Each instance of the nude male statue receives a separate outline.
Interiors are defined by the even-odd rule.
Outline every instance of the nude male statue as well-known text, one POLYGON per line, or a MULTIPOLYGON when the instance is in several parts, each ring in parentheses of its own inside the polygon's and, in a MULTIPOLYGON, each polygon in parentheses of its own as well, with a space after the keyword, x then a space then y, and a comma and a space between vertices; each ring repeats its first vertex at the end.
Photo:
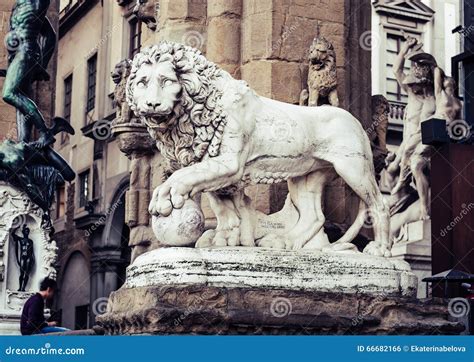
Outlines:
POLYGON ((408 101, 405 109, 403 139, 396 157, 386 169, 393 178, 399 170, 399 180, 392 191, 392 195, 397 194, 403 186, 409 183, 410 176, 413 175, 420 200, 420 219, 425 220, 430 218, 429 183, 424 171, 429 165, 429 159, 430 147, 421 143, 421 122, 432 117, 436 109, 436 103, 434 93, 432 69, 436 66, 434 58, 426 53, 418 53, 421 46, 415 38, 408 36, 400 52, 393 65, 394 73, 399 84, 408 95, 408 101), (415 47, 418 54, 411 57, 412 63, 412 68, 408 76, 403 72, 405 59, 409 53, 415 47))
POLYGON ((9 64, 3 90, 3 100, 16 108, 18 112, 17 119, 18 141, 29 143, 33 124, 39 132, 39 139, 31 145, 42 148, 55 143, 54 135, 47 127, 44 119, 37 106, 29 96, 32 82, 40 80, 49 80, 49 76, 46 70, 55 48, 56 35, 54 30, 46 15, 51 0, 17 0, 13 8, 10 20, 10 30, 5 40, 8 51, 8 58, 9 64))
POLYGON ((29 278, 31 272, 34 265, 34 254, 33 241, 29 237, 30 230, 25 223, 22 229, 23 237, 16 235, 17 228, 13 231, 12 236, 15 242, 16 254, 16 258, 20 269, 19 286, 19 291, 25 291, 29 278))
POLYGON ((461 118, 462 105, 460 100, 456 97, 454 92, 456 85, 456 83, 452 77, 448 77, 441 68, 437 67, 434 70, 434 85, 436 104, 436 112, 433 118, 443 119, 446 120, 447 124, 457 119, 461 118))

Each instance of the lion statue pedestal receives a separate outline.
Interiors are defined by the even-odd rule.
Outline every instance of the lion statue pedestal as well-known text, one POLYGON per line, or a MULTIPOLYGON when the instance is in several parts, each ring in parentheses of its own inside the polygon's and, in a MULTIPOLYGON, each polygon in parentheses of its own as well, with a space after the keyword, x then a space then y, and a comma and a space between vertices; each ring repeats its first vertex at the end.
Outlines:
POLYGON ((148 210, 154 219, 154 232, 163 247, 139 256, 128 269, 125 285, 110 297, 107 313, 97 318, 98 324, 109 334, 168 333, 231 334, 386 333, 426 334, 458 332, 462 327, 447 321, 447 309, 441 305, 416 301, 416 278, 406 263, 389 259, 391 252, 389 213, 375 179, 370 142, 359 121, 348 112, 335 106, 303 107, 284 103, 258 96, 244 81, 237 80, 208 60, 198 50, 179 44, 165 41, 139 52, 133 59, 126 93, 129 106, 145 125, 167 163, 167 178, 155 188, 148 210), (322 203, 326 185, 338 176, 359 196, 358 217, 342 237, 331 244, 324 229, 325 213, 322 203), (271 215, 259 214, 244 190, 247 185, 280 183, 287 182, 289 193, 283 209, 271 215), (217 228, 204 230, 197 203, 190 203, 205 192, 217 220, 217 228), (369 221, 373 228, 374 239, 359 249, 352 241, 369 221))
POLYGON ((126 284, 110 296, 107 314, 99 316, 97 322, 109 334, 368 334, 449 334, 458 332, 463 328, 447 320, 448 313, 444 305, 415 300, 417 280, 406 262, 358 254, 325 253, 313 251, 276 251, 271 249, 235 247, 208 249, 173 247, 158 249, 139 256, 128 269, 126 284))

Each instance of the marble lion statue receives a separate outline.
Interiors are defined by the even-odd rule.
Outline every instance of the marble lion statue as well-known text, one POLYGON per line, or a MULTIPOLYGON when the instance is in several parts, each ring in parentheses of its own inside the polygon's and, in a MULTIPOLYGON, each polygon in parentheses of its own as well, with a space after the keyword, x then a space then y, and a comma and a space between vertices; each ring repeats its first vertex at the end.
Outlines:
POLYGON ((301 249, 323 228, 324 218, 321 201, 325 183, 339 175, 361 199, 358 218, 337 243, 350 243, 363 225, 368 212, 375 216, 374 239, 363 251, 380 256, 390 256, 389 227, 389 215, 375 179, 370 142, 359 121, 346 111, 333 106, 303 107, 276 101, 259 96, 243 81, 236 80, 228 73, 206 59, 198 50, 181 44, 165 41, 143 50, 134 57, 130 76, 127 83, 127 99, 133 111, 146 124, 160 151, 173 171, 170 177, 155 189, 149 207, 151 215, 168 216, 175 209, 180 209, 188 199, 206 191, 217 220, 217 229, 204 232, 195 246, 253 246, 257 245, 255 230, 255 211, 243 187, 252 184, 266 184, 288 181, 290 200, 300 212, 298 220, 286 236, 285 248, 294 250, 301 249))
POLYGON ((309 58, 308 81, 308 89, 303 90, 300 97, 300 105, 316 106, 328 103, 333 106, 339 106, 339 101, 337 91, 337 83, 336 54, 333 46, 329 41, 323 37, 318 37, 314 39, 310 49, 309 58))

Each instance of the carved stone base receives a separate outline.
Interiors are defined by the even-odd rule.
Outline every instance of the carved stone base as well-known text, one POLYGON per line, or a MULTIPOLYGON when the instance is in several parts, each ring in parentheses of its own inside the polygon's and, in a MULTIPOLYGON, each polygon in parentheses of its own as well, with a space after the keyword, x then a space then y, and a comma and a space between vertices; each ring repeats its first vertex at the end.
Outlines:
POLYGON ((418 279, 418 283, 417 294, 418 298, 426 298, 427 294, 426 283, 421 280, 432 275, 431 262, 431 220, 420 221, 422 220, 407 224, 403 227, 400 240, 397 240, 393 246, 392 251, 393 258, 406 261, 410 265, 411 269, 418 279))
POLYGON ((448 321, 447 308, 440 303, 432 302, 422 302, 415 299, 354 294, 251 288, 233 288, 196 286, 160 286, 154 287, 124 288, 112 294, 109 304, 109 312, 97 318, 97 323, 104 329, 106 334, 116 335, 131 334, 324 334, 458 334, 465 328, 461 324, 448 321))
POLYGON ((125 285, 119 290, 111 294, 107 313, 97 318, 98 324, 109 334, 174 334, 178 333, 215 334, 405 334, 459 333, 463 327, 447 320, 448 315, 447 308, 441 304, 415 300, 416 279, 405 262, 356 254, 284 251, 254 248, 199 249, 186 248, 167 248, 156 250, 140 256, 129 268, 125 285))

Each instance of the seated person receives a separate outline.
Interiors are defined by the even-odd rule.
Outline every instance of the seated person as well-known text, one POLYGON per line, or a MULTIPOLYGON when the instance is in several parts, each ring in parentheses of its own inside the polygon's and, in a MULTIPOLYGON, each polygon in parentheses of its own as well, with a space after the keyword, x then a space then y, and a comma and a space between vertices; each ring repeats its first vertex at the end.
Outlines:
POLYGON ((57 288, 57 284, 55 280, 46 277, 40 284, 40 291, 27 300, 23 308, 21 318, 21 334, 24 335, 43 334, 68 331, 68 329, 59 327, 57 326, 57 322, 47 322, 44 316, 45 301, 51 301, 57 288))

